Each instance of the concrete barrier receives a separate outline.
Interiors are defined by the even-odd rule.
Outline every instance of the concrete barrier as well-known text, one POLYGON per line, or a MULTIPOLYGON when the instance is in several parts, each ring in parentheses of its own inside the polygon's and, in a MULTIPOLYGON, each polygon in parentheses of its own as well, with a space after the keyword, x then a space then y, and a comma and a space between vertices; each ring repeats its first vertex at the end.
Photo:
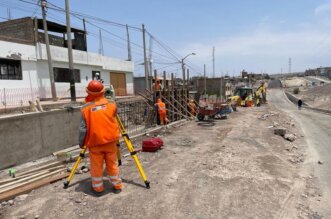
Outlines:
POLYGON ((63 110, 56 110, 47 112, 33 113, 5 118, 0 118, 0 147, 1 151, 0 156, 0 169, 24 163, 30 161, 52 154, 52 152, 60 150, 78 144, 78 138, 80 114, 80 108, 76 108, 71 111, 63 110))

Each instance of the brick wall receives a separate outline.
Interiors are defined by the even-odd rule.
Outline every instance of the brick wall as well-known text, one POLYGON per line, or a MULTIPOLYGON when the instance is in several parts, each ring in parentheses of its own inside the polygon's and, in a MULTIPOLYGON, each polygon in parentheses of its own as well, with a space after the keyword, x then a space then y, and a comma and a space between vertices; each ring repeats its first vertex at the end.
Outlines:
POLYGON ((0 40, 1 40, 18 43, 28 44, 32 45, 35 43, 34 38, 34 30, 33 19, 29 18, 22 18, 20 19, 10 20, 5 22, 1 22, 0 25, 0 40))

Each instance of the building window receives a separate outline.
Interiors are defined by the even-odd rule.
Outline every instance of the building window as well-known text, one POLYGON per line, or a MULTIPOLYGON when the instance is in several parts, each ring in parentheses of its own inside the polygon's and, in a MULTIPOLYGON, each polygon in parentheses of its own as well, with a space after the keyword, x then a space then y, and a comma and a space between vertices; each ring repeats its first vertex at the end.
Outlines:
POLYGON ((101 77, 100 71, 92 71, 92 80, 99 80, 101 77))
MULTIPOLYGON (((58 68, 54 67, 53 69, 54 73, 54 78, 55 82, 70 82, 70 76, 69 69, 67 68, 58 68)), ((80 70, 78 69, 74 69, 74 79, 75 83, 80 83, 81 81, 80 74, 80 70)))
POLYGON ((4 59, 0 59, 0 80, 22 80, 22 76, 21 61, 19 60, 4 59))

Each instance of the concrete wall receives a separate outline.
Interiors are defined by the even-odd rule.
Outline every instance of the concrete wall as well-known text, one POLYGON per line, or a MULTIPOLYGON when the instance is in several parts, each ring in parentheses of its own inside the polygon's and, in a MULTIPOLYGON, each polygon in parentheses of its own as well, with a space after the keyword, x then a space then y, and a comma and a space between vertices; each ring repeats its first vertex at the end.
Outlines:
MULTIPOLYGON (((219 96, 221 87, 221 79, 219 78, 206 78, 206 84, 207 94, 211 95, 215 95, 219 96)), ((201 94, 205 93, 204 92, 204 78, 198 78, 194 80, 192 80, 192 82, 194 87, 196 87, 197 91, 201 94)), ((222 96, 225 96, 225 82, 226 82, 223 78, 222 80, 222 96)))
MULTIPOLYGON (((73 50, 74 63, 79 64, 89 65, 96 66, 100 66, 104 70, 114 71, 121 72, 133 72, 134 68, 133 62, 129 61, 122 60, 109 57, 103 56, 99 54, 81 51, 77 50, 73 50)), ((52 58, 54 61, 67 63, 68 59, 68 52, 67 48, 58 47, 54 46, 51 46, 51 50, 52 58)), ((37 43, 37 55, 36 53, 38 59, 47 60, 46 48, 45 44, 37 43)))
POLYGON ((16 42, 21 43, 33 45, 35 43, 34 34, 34 28, 33 21, 31 18, 27 17, 25 18, 24 18, 12 20, 0 22, 0 39, 12 42, 16 42))
POLYGON ((35 113, 6 118, 0 118, 0 147, 2 152, 0 154, 0 169, 2 169, 12 165, 16 165, 49 155, 56 151, 78 144, 78 131, 80 115, 79 109, 75 109, 72 113, 65 110, 57 110, 49 112, 35 113))

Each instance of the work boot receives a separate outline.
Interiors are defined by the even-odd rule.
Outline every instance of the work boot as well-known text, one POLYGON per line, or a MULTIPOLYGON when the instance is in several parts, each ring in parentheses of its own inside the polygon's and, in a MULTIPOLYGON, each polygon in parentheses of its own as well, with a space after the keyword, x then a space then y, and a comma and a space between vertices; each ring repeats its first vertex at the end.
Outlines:
POLYGON ((115 189, 114 187, 113 191, 116 195, 117 194, 121 193, 122 189, 115 189))
POLYGON ((101 197, 104 193, 104 191, 99 192, 94 190, 93 188, 91 189, 93 194, 98 197, 101 197))

